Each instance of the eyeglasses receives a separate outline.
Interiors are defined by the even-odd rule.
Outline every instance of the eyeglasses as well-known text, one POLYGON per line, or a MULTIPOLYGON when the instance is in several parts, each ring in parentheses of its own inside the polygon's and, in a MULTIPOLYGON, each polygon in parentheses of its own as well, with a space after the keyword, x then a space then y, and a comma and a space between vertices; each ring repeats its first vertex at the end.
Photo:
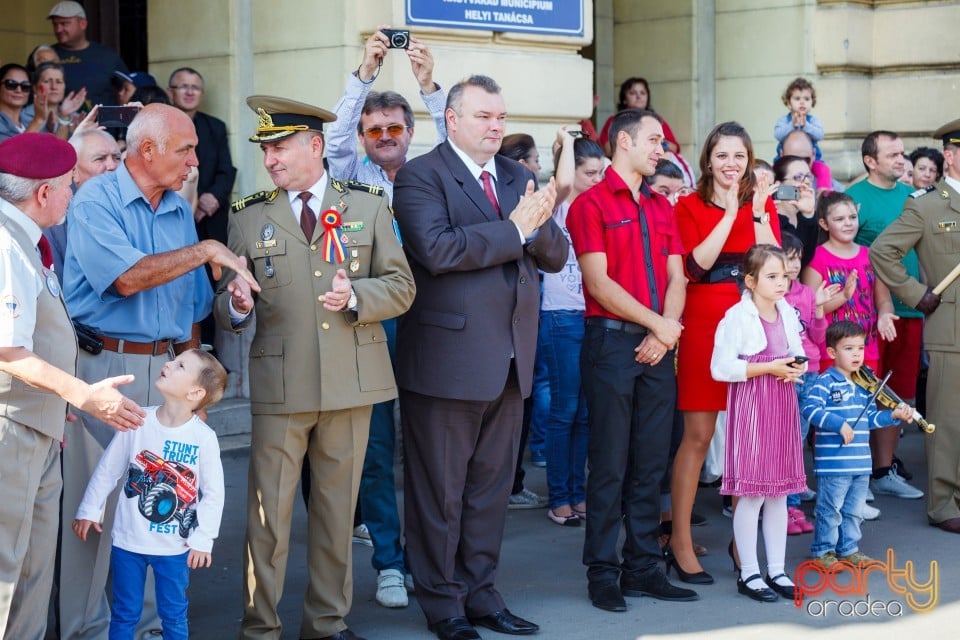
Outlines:
POLYGON ((812 183, 814 179, 814 175, 810 173, 799 173, 791 176, 790 175, 790 179, 796 182, 805 182, 812 183))
POLYGON ((365 137, 371 140, 380 140, 386 132, 390 137, 397 138, 403 134, 403 133, 408 127, 404 125, 396 124, 395 124, 384 127, 372 127, 362 131, 365 137))
POLYGON ((203 87, 196 85, 183 84, 179 85, 171 85, 170 88, 174 90, 180 91, 187 92, 199 93, 203 91, 203 87))
POLYGON ((14 80, 10 79, 6 79, 2 83, 4 87, 10 91, 15 91, 19 88, 22 92, 29 92, 31 88, 31 84, 28 82, 18 82, 14 80))

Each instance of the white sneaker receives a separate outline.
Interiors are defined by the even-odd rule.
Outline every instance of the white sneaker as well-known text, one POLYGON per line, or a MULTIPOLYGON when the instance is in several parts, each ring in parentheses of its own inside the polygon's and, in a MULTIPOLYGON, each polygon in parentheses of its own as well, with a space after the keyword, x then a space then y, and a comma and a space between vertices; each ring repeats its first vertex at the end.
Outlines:
POLYGON ((868 504, 864 503, 861 510, 861 517, 865 520, 870 521, 877 520, 880 516, 880 510, 868 504))
POLYGON ((373 546, 369 531, 365 524, 362 523, 354 528, 352 539, 353 543, 361 544, 369 547, 373 546))
POLYGON ((406 589, 404 583, 404 575, 401 571, 393 569, 389 569, 378 572, 377 585, 376 599, 379 604, 388 608, 402 608, 408 606, 408 598, 406 589))
POLYGON ((875 497, 869 486, 868 486, 865 499, 866 502, 873 502, 875 501, 875 497))
POLYGON ((920 490, 910 485, 891 469, 885 476, 879 479, 871 479, 870 484, 871 489, 875 494, 888 495, 905 499, 918 499, 923 497, 924 493, 920 490))
POLYGON ((406 590, 408 594, 414 594, 415 590, 414 580, 412 574, 406 573, 404 577, 404 585, 406 590))

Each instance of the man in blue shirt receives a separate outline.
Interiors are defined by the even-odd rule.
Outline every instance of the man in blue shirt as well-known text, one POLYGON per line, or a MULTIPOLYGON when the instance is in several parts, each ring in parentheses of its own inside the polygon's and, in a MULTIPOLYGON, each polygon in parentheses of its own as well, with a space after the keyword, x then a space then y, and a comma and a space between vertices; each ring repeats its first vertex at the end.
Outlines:
MULTIPOLYGON (((101 379, 104 371, 136 375, 128 390, 129 397, 145 406, 162 402, 152 383, 172 353, 199 346, 197 323, 211 311, 213 292, 202 266, 209 263, 217 278, 222 267, 229 267, 259 290, 244 261, 214 239, 198 242, 190 205, 176 193, 196 163, 197 136, 191 119, 177 108, 151 103, 137 115, 127 132, 127 159, 117 170, 89 179, 78 191, 70 207, 64 274, 65 301, 75 323, 85 325, 102 344, 101 353, 82 351, 78 361, 78 376, 85 380, 101 379)), ((59 598, 61 638, 74 638, 106 633, 110 617, 104 590, 107 579, 113 506, 108 506, 99 546, 82 544, 71 536, 63 536, 61 547, 60 593, 59 598)), ((65 521, 74 518, 84 486, 113 433, 101 423, 82 413, 82 427, 75 430, 63 455, 64 490, 62 514, 65 521)), ((159 629, 154 603, 149 597, 139 629, 159 629)))

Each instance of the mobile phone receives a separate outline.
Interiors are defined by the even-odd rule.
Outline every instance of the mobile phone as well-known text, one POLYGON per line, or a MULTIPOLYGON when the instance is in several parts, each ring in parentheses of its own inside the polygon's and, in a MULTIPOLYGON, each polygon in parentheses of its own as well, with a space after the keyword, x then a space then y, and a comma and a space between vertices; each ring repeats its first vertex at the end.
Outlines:
POLYGON ((141 108, 138 106, 100 106, 97 115, 97 123, 102 126, 110 128, 125 128, 129 126, 141 108))
POLYGON ((790 363, 790 366, 796 366, 801 365, 807 362, 809 358, 805 356, 795 356, 793 362, 790 363))
POLYGON ((773 196, 774 200, 794 201, 799 199, 800 192, 798 187, 791 185, 780 185, 777 189, 773 196))

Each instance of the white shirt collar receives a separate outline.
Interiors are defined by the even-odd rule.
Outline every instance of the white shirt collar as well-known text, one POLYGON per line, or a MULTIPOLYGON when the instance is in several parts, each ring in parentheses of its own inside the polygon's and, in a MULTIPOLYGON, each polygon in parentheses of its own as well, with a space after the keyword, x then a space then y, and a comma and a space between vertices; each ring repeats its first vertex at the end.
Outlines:
MULTIPOLYGON (((320 179, 307 189, 312 194, 311 203, 316 205, 313 208, 315 212, 323 200, 329 180, 327 171, 324 171, 320 179)), ((298 213, 301 209, 300 205, 295 207, 294 203, 298 201, 301 191, 286 191, 292 208, 298 213)))
POLYGON ((960 180, 955 179, 949 176, 944 175, 944 179, 947 184, 955 191, 960 195, 960 180))
MULTIPOLYGON (((39 241, 42 234, 41 228, 35 221, 17 207, 4 199, 0 198, 0 209, 9 218, 24 230, 32 244, 36 246, 39 241)), ((58 188, 66 188, 64 185, 58 188)))
POLYGON ((482 166, 476 164, 476 162, 460 149, 448 137, 448 141, 451 147, 457 155, 464 163, 475 179, 479 182, 482 171, 488 171, 496 182, 497 176, 495 158, 491 158, 482 166))

